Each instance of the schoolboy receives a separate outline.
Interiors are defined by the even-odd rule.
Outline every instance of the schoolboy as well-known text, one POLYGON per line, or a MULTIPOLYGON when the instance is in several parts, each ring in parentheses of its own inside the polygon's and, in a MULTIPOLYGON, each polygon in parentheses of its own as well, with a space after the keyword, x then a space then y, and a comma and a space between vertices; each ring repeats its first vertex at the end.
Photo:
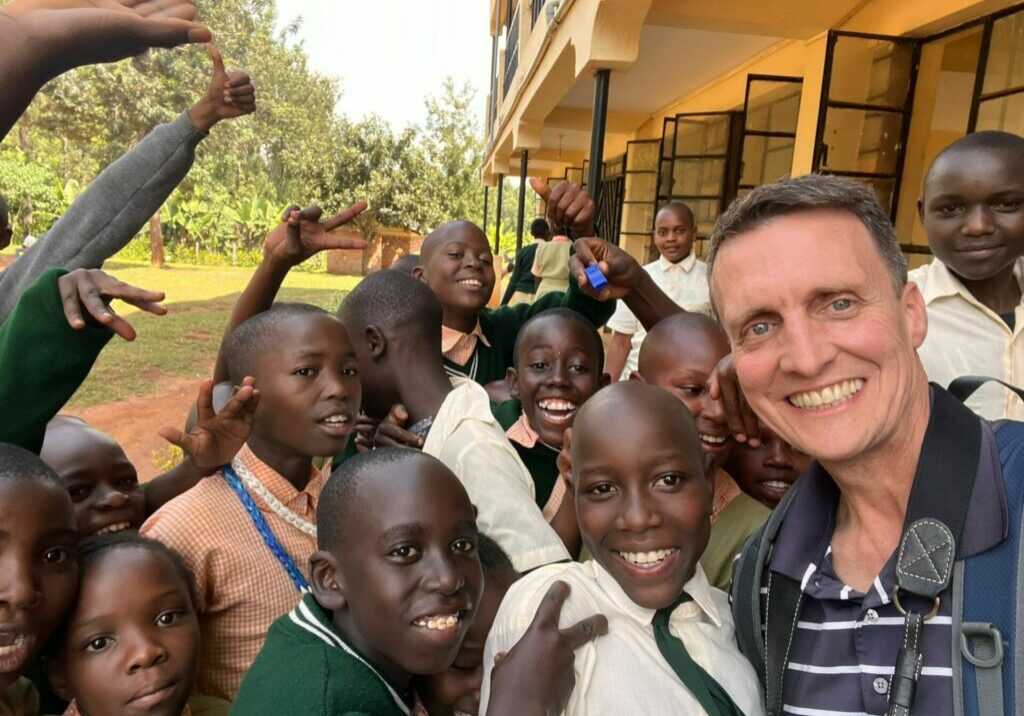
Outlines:
POLYGON ((725 464, 725 469, 744 493, 753 498, 769 509, 774 509, 791 486, 811 465, 812 459, 786 442, 765 426, 761 435, 761 443, 757 448, 745 443, 736 443, 725 464))
MULTIPOLYGON (((710 314, 710 307, 706 263, 697 259, 692 247, 696 236, 696 225, 691 209, 683 203, 673 202, 665 205, 657 212, 652 237, 660 258, 642 267, 659 287, 676 303, 687 311, 710 314)), ((646 332, 629 307, 620 302, 607 327, 613 332, 608 351, 608 371, 614 380, 626 380, 637 367, 638 357, 646 332)))
MULTIPOLYGON (((927 174, 917 209, 936 260, 909 273, 924 295, 928 316, 928 333, 918 352, 929 379, 945 387, 958 376, 975 375, 998 378, 1018 387, 1024 382, 1024 318, 1021 283, 1024 278, 1024 181, 1019 168, 1024 160, 1024 138, 1007 132, 987 131, 970 134, 948 146, 936 157, 927 174)), ((967 400, 967 406, 986 419, 1024 419, 1024 402, 1012 392, 993 383, 983 386, 967 400)))
POLYGON ((475 615, 453 663, 442 673, 416 678, 415 689, 418 700, 415 716, 474 716, 478 713, 483 673, 483 656, 486 639, 500 604, 508 590, 519 576, 501 547, 483 533, 478 538, 478 552, 483 572, 484 586, 475 615))
POLYGON ((158 539, 182 555, 195 580, 203 643, 197 690, 204 695, 231 700, 274 619, 291 608, 308 582, 306 566, 316 541, 315 510, 328 472, 313 467, 314 458, 334 455, 344 449, 358 410, 360 390, 356 358, 344 327, 331 315, 312 305, 282 303, 244 322, 233 331, 225 347, 231 379, 237 386, 245 376, 253 376, 261 396, 247 443, 226 469, 163 506, 142 526, 142 534, 158 539))
POLYGON ((538 247, 549 239, 551 234, 549 224, 542 218, 537 218, 530 224, 530 233, 534 241, 521 249, 516 255, 514 264, 501 304, 514 306, 520 303, 531 303, 536 292, 537 282, 531 271, 538 247))
POLYGON ((398 272, 387 270, 368 275, 347 295, 338 312, 352 339, 359 362, 363 393, 363 411, 371 418, 381 421, 395 404, 402 403, 409 417, 407 431, 423 439, 423 451, 441 460, 459 477, 477 508, 479 527, 505 549, 518 571, 524 572, 547 563, 568 559, 569 554, 536 505, 534 482, 491 411, 487 393, 478 384, 464 379, 455 387, 444 370, 440 348, 442 307, 426 285, 398 272))
POLYGON ((75 596, 78 574, 75 548, 77 541, 72 503, 59 478, 35 454, 16 446, 0 443, 0 711, 18 716, 35 716, 39 708, 39 693, 23 674, 41 655, 45 644, 59 624, 75 596))
POLYGON ((683 714, 702 713, 758 716, 763 713, 757 677, 738 650, 727 595, 711 587, 698 560, 709 538, 712 490, 696 425, 683 404, 657 387, 630 380, 602 390, 583 406, 576 420, 572 439, 573 491, 583 539, 593 561, 549 566, 521 578, 509 591, 498 612, 484 654, 485 675, 481 711, 487 708, 491 665, 496 654, 509 650, 523 634, 547 585, 557 578, 573 588, 564 608, 562 621, 584 612, 601 611, 609 620, 608 636, 581 649, 575 660, 575 686, 564 714, 683 714), (608 425, 615 425, 615 440, 609 439, 608 425))
POLYGON ((708 386, 718 364, 730 351, 728 340, 720 327, 713 319, 698 313, 680 313, 662 320, 650 332, 641 348, 636 378, 657 385, 682 401, 694 417, 703 449, 715 468, 711 537, 701 559, 701 564, 711 583, 721 589, 729 589, 732 562, 749 536, 767 519, 769 512, 753 498, 742 492, 734 480, 722 468, 735 444, 730 435, 721 401, 711 398, 708 386))
POLYGON ((491 407, 492 411, 533 479, 536 492, 536 502, 572 554, 579 552, 579 536, 574 509, 569 501, 565 500, 566 486, 558 481, 557 456, 562 447, 564 432, 571 426, 579 409, 590 396, 609 383, 609 376, 603 372, 604 349, 600 336, 581 315, 571 310, 558 308, 545 311, 528 320, 517 337, 515 347, 515 365, 508 370, 507 379, 513 399, 491 407))
MULTIPOLYGON (((564 307, 579 311, 596 327, 605 323, 614 311, 615 301, 601 300, 582 290, 576 274, 570 278, 568 291, 551 293, 527 305, 503 306, 497 309, 485 308, 494 288, 495 276, 491 249, 481 229, 469 221, 455 221, 440 226, 426 238, 421 248, 421 266, 413 273, 430 287, 443 307, 442 350, 445 368, 453 377, 467 377, 483 385, 505 378, 507 369, 514 364, 513 350, 515 338, 523 324, 534 315, 549 308, 564 307)), ((643 273, 634 259, 616 247, 598 239, 589 239, 601 247, 593 253, 615 256, 606 260, 608 288, 628 302, 647 299, 650 287, 636 281, 643 273)), ((553 191, 549 203, 549 216, 555 226, 564 226, 564 210, 558 211, 562 204, 577 206, 586 218, 579 219, 573 229, 576 236, 592 237, 594 204, 581 188, 564 181, 555 188, 561 198, 556 204, 553 191)))
POLYGON ((346 461, 329 480, 318 508, 318 550, 310 557, 311 592, 270 628, 265 645, 243 682, 232 712, 243 716, 362 713, 380 716, 408 714, 413 707, 412 676, 439 673, 452 664, 479 604, 483 584, 473 506, 459 481, 439 460, 415 450, 393 448, 366 452, 346 461))

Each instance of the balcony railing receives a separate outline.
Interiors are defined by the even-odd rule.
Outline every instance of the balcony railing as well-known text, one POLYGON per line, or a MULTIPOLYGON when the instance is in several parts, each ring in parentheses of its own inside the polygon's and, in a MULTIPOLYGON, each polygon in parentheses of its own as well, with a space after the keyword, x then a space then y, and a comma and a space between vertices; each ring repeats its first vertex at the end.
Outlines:
POLYGON ((505 61, 504 76, 504 90, 503 95, 507 96, 510 87, 518 66, 519 52, 519 33, 520 19, 518 6, 507 29, 507 35, 505 61))
POLYGON ((545 4, 545 0, 532 0, 532 23, 531 28, 536 27, 538 22, 538 19, 542 12, 545 4))

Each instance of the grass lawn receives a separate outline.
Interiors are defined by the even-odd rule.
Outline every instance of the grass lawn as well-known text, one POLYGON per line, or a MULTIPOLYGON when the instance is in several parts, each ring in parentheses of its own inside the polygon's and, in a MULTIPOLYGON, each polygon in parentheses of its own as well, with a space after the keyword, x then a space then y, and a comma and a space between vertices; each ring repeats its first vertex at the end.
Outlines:
MULTIPOLYGON (((136 341, 128 343, 116 337, 106 347, 88 378, 70 402, 68 407, 79 408, 162 392, 167 381, 177 378, 197 378, 209 375, 225 328, 235 301, 251 275, 252 269, 213 268, 175 265, 162 269, 151 268, 147 265, 110 262, 103 268, 127 284, 166 292, 167 316, 158 317, 138 312, 136 308, 115 302, 114 307, 123 315, 128 315, 138 334, 136 341)), ((288 275, 278 300, 313 303, 333 312, 359 278, 296 271, 288 275)))

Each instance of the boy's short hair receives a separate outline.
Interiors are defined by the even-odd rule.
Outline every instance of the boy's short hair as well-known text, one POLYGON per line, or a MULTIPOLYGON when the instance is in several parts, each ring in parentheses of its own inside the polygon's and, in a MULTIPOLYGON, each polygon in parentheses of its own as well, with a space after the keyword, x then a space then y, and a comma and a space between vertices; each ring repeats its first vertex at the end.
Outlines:
POLYGON ((529 319, 520 328, 513 345, 513 362, 518 371, 519 366, 518 362, 521 337, 525 334, 527 328, 533 323, 544 318, 560 317, 576 323, 584 328, 588 335, 592 335, 598 364, 597 369, 600 374, 604 369, 605 354, 603 341, 589 320, 576 311, 565 307, 557 307, 542 311, 529 319))
POLYGON ((681 213, 687 217, 691 226, 695 226, 696 222, 692 209, 685 203, 677 201, 670 201, 659 206, 655 216, 659 215, 662 211, 669 210, 681 213))
POLYGON ((399 271, 387 269, 371 274, 363 279, 347 296, 339 308, 338 316, 346 326, 373 326, 392 331, 408 332, 416 337, 416 341, 422 343, 424 351, 429 350, 440 354, 441 329, 443 317, 443 309, 436 296, 425 283, 399 271))
POLYGON ((136 533, 123 531, 89 537, 79 544, 77 551, 80 575, 84 575, 88 567, 106 554, 118 549, 136 548, 144 550, 165 557, 186 585, 193 605, 197 604, 194 580, 183 559, 178 553, 160 541, 145 537, 136 533))
POLYGON ((47 465, 37 454, 12 444, 0 443, 0 482, 9 482, 25 480, 37 480, 51 483, 62 491, 65 491, 64 484, 54 470, 47 465))
POLYGON ((1015 153, 1019 156, 1024 156, 1024 137, 1009 132, 993 130, 987 130, 968 134, 952 143, 939 152, 931 164, 926 174, 924 183, 925 187, 933 177, 936 169, 942 160, 957 154, 971 152, 1008 152, 1015 153))
POLYGON ((714 319, 704 314, 695 312, 681 312, 666 317, 659 321, 647 334, 640 348, 638 356, 638 371, 641 375, 645 375, 644 367, 652 359, 652 352, 657 352, 661 347, 661 341, 666 337, 678 333, 685 335, 692 331, 698 330, 719 336, 725 345, 729 345, 728 338, 720 324, 714 319))
POLYGON ((516 576, 516 571, 509 557, 496 541, 481 532, 478 536, 478 552, 482 568, 485 576, 508 575, 516 576))
POLYGON ((725 212, 719 216, 712 232, 707 260, 709 283, 713 283, 714 264, 723 243, 733 236, 757 229, 774 218, 812 211, 835 211, 847 213, 859 220, 871 236, 882 260, 886 267, 897 295, 901 294, 908 279, 908 263, 901 250, 893 225, 879 203, 875 193, 865 185, 848 179, 829 175, 812 174, 793 178, 788 178, 756 187, 747 194, 734 200, 725 212))
POLYGON ((366 479, 371 479, 374 475, 401 465, 422 461, 442 463, 421 451, 409 448, 381 448, 358 454, 348 459, 335 469, 323 488, 317 505, 318 549, 332 551, 342 544, 347 523, 347 514, 359 486, 366 479))
POLYGON ((548 238, 552 234, 548 223, 544 218, 535 218, 530 225, 530 232, 532 236, 539 238, 548 238))
POLYGON ((281 302, 273 304, 271 308, 253 316, 236 327, 226 339, 224 347, 230 379, 236 385, 240 385, 245 377, 254 375, 261 354, 271 339, 274 331, 282 322, 297 316, 316 314, 330 315, 326 310, 310 304, 281 302))
MULTIPOLYGON (((421 245, 420 249, 421 263, 426 264, 430 259, 440 243, 447 238, 452 231, 459 229, 470 229, 483 234, 482 230, 479 226, 472 222, 467 220, 454 220, 441 225, 428 234, 421 245)), ((490 250, 485 238, 484 244, 490 250)))

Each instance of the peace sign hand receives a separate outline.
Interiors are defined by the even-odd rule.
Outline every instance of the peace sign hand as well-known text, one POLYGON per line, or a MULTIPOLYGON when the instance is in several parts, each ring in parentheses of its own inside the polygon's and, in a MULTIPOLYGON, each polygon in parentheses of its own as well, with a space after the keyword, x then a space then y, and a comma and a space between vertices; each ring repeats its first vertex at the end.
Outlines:
POLYGON ((284 265, 290 268, 300 264, 320 251, 332 249, 361 249, 366 247, 365 240, 346 236, 331 236, 330 232, 350 221, 367 209, 367 202, 360 200, 341 213, 321 221, 323 210, 319 207, 315 206, 300 210, 296 204, 288 208, 281 224, 270 232, 265 241, 264 250, 267 259, 284 265))

